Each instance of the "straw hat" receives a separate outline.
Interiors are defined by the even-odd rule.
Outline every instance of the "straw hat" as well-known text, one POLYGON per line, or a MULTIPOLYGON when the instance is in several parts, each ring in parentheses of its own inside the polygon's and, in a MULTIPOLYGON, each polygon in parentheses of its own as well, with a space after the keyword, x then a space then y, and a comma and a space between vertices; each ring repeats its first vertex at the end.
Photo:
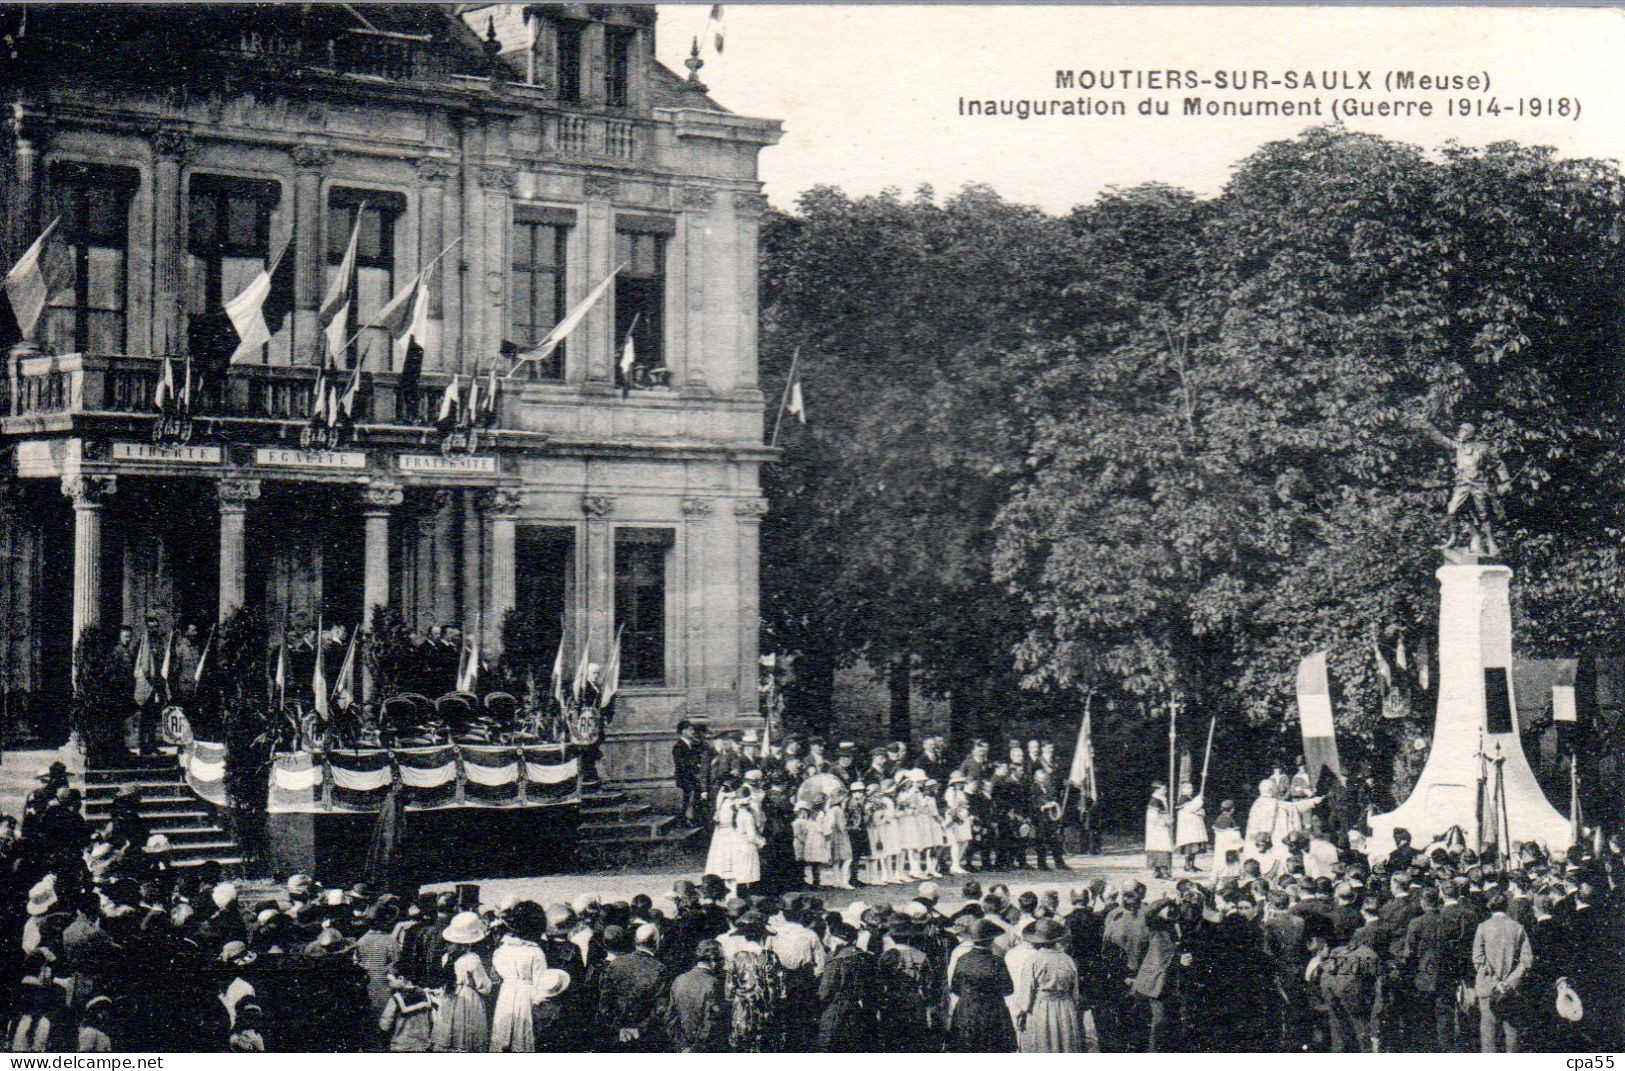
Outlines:
POLYGON ((1028 943, 1035 945, 1052 945, 1064 939, 1068 933, 1066 927, 1053 919, 1047 918, 1038 920, 1027 927, 1024 936, 1028 943))
POLYGON ((567 990, 571 982, 571 977, 566 971, 554 968, 543 971, 537 980, 535 988, 538 997, 543 1000, 555 998, 567 990))
POLYGON ((475 911, 463 911, 454 917, 443 931, 442 936, 448 943, 464 945, 476 944, 488 936, 489 929, 486 923, 475 911))
POLYGON ((31 916, 40 916, 46 914, 58 901, 56 893, 56 878, 54 874, 48 874, 31 888, 26 912, 31 916))
POLYGON ((166 835, 159 833, 150 835, 145 845, 144 851, 148 854, 161 854, 170 850, 170 843, 166 835))

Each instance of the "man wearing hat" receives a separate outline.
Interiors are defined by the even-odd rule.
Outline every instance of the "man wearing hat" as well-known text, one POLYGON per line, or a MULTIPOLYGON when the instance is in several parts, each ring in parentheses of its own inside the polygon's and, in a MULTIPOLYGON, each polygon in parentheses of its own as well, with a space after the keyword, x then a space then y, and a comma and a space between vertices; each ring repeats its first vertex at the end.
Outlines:
POLYGON ((691 826, 708 825, 708 820, 704 813, 705 786, 704 781, 709 765, 709 752, 700 734, 700 728, 689 719, 683 719, 677 724, 678 737, 672 748, 674 774, 676 786, 682 795, 682 821, 691 826))
POLYGON ((34 839, 40 836, 42 828, 41 819, 58 795, 59 790, 68 787, 68 778, 65 765, 59 761, 37 771, 35 775, 38 786, 30 793, 24 806, 21 827, 22 836, 26 839, 34 839))

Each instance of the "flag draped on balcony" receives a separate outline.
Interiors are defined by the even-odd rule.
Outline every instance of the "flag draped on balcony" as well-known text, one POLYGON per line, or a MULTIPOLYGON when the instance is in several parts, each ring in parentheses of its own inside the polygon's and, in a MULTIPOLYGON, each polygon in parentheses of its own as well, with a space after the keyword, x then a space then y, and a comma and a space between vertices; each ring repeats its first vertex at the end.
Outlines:
POLYGON ((545 361, 568 337, 613 283, 623 265, 615 269, 553 327, 542 341, 529 349, 514 354, 515 364, 507 375, 511 378, 522 364, 531 361, 545 361))
POLYGON ((354 294, 355 274, 359 236, 367 205, 364 201, 356 210, 355 222, 343 257, 318 310, 318 325, 326 340, 326 352, 329 359, 337 363, 346 349, 348 327, 354 294))
POLYGON ((56 217, 44 230, 5 276, 3 288, 22 339, 30 339, 46 307, 49 296, 66 285, 71 276, 71 266, 65 245, 53 240, 61 217, 56 217))
POLYGON ((293 244, 291 239, 266 268, 257 275, 243 291, 226 304, 225 313, 236 335, 236 343, 228 362, 234 364, 246 361, 253 356, 282 329, 294 305, 296 258, 293 254, 293 244))

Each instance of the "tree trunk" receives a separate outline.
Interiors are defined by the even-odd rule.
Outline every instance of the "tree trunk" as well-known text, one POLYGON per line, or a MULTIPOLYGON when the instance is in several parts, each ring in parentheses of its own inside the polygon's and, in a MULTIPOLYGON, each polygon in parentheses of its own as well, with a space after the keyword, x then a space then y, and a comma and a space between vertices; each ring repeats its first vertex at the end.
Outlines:
POLYGON ((911 738, 910 707, 912 678, 911 673, 911 659, 906 654, 894 660, 888 672, 887 681, 889 693, 889 704, 887 726, 887 737, 891 739, 909 742, 911 738))

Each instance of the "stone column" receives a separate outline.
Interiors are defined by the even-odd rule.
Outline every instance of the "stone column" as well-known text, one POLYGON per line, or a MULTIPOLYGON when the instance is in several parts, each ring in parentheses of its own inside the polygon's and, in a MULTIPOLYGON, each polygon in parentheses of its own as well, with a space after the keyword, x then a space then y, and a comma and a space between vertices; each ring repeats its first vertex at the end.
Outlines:
POLYGON ((164 127, 154 130, 150 136, 153 153, 153 241, 152 306, 150 344, 153 354, 177 354, 185 351, 186 341, 183 336, 182 259, 185 250, 183 222, 188 216, 182 210, 180 174, 190 147, 190 138, 184 130, 164 127))
POLYGON ((678 385, 700 390, 706 389, 707 325, 711 318, 707 305, 707 244, 715 198, 711 189, 693 186, 684 193, 685 210, 682 225, 682 244, 684 256, 682 286, 685 294, 681 314, 685 317, 682 350, 682 381, 678 385))
POLYGON ((245 555, 244 542, 245 522, 248 503, 259 498, 261 491, 260 481, 255 479, 229 478, 217 482, 219 521, 218 615, 222 622, 245 603, 245 555))
POLYGON ((457 591, 455 523, 454 511, 455 497, 452 491, 438 490, 433 493, 432 506, 433 584, 432 613, 436 622, 445 623, 457 620, 457 591))
MULTIPOLYGON (((724 605, 725 593, 713 591, 708 559, 713 552, 708 530, 717 500, 704 496, 687 496, 680 501, 684 519, 681 547, 683 556, 682 585, 678 590, 679 611, 676 617, 678 625, 671 640, 676 644, 678 679, 672 683, 682 685, 688 694, 691 712, 711 714, 708 705, 709 691, 713 686, 724 687, 732 680, 726 672, 726 663, 731 661, 731 642, 712 643, 710 631, 722 614, 707 614, 707 606, 724 605)), ((730 716, 732 711, 715 712, 730 716)))
POLYGON ((322 196, 323 173, 332 161, 333 153, 326 145, 303 144, 293 147, 292 156, 297 170, 294 203, 294 252, 298 259, 295 272, 294 354, 314 354, 317 336, 316 313, 324 287, 323 275, 326 256, 322 222, 324 208, 322 196))
POLYGON ((73 642, 75 646, 85 630, 99 627, 101 623, 102 594, 102 510, 105 503, 117 490, 117 477, 109 475, 63 476, 61 484, 62 493, 72 500, 74 515, 73 592, 72 615, 73 642))
POLYGON ((758 247, 761 218, 767 207, 766 196, 759 194, 738 194, 734 199, 738 230, 734 261, 738 273, 736 331, 733 388, 737 390, 755 390, 758 386, 758 247))
MULTIPOLYGON (((616 235, 612 207, 619 194, 619 183, 612 175, 590 174, 584 181, 585 204, 581 212, 582 240, 582 271, 576 273, 580 283, 570 282, 570 306, 581 299, 616 267, 616 235)), ((572 383, 613 384, 615 363, 618 357, 614 335, 613 302, 605 300, 595 307, 570 340, 568 378, 572 383)))
POLYGON ((738 530, 738 547, 739 587, 738 592, 739 668, 737 713, 749 713, 757 711, 759 699, 758 684, 759 668, 759 553, 761 520, 768 510, 767 499, 755 497, 736 500, 734 509, 738 530))
POLYGON ((483 191, 483 235, 486 271, 483 282, 483 324, 472 325, 470 341, 474 344, 466 370, 473 373, 482 361, 493 359, 506 332, 507 285, 510 256, 508 252, 509 198, 518 178, 516 169, 509 167, 486 167, 479 172, 478 179, 483 191))
MULTIPOLYGON (((12 181, 8 227, 9 263, 14 264, 35 239, 43 222, 39 219, 41 191, 39 163, 49 133, 37 113, 20 102, 12 105, 10 132, 12 136, 12 181)), ((45 318, 42 314, 30 335, 21 339, 12 349, 13 355, 37 354, 41 352, 37 339, 42 331, 45 318)), ((20 385, 18 381, 18 361, 7 361, 11 392, 11 413, 16 416, 20 410, 20 385)))
POLYGON ((466 490, 463 494, 462 569, 462 627, 466 636, 474 629, 483 607, 483 528, 479 508, 479 492, 466 490))
POLYGON ((590 642, 592 660, 602 663, 609 648, 614 600, 614 543, 611 517, 616 503, 612 496, 588 495, 583 498, 583 511, 586 516, 586 593, 578 602, 581 614, 577 643, 590 642))
POLYGON ((404 495, 400 485, 391 483, 372 483, 363 488, 363 512, 365 536, 363 585, 364 601, 363 613, 366 624, 370 628, 375 607, 389 605, 389 555, 390 519, 392 511, 401 505, 404 495))
POLYGON ((517 580, 515 554, 516 532, 516 513, 522 503, 522 492, 516 488, 498 488, 485 494, 483 504, 489 519, 491 544, 488 606, 485 621, 484 648, 494 655, 500 653, 502 630, 508 612, 515 606, 517 580))
MULTIPOLYGON (((436 158, 424 158, 418 162, 421 206, 420 225, 420 261, 426 264, 444 248, 448 240, 445 233, 444 213, 446 184, 450 176, 450 165, 448 161, 436 158)), ((445 278, 448 271, 455 278, 455 265, 460 258, 451 257, 438 264, 430 282, 430 317, 439 319, 444 317, 445 278)), ((449 345, 449 340, 442 345, 449 345)))

